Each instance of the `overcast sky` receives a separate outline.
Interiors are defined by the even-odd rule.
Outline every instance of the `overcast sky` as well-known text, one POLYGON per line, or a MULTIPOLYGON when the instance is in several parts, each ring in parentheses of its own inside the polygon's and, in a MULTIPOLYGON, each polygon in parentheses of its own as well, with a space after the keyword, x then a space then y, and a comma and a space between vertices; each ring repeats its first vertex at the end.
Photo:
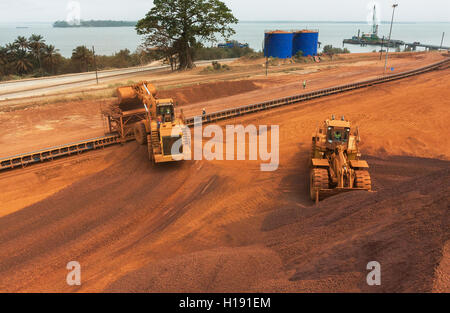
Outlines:
MULTIPOLYGON (((237 18, 243 21, 254 21, 258 20, 271 21, 365 21, 367 17, 372 0, 225 0, 237 18)), ((68 0, 0 0, 0 22, 52 22, 56 20, 65 20, 68 13, 67 8, 68 0)), ((396 14, 396 21, 417 21, 450 22, 450 0, 378 0, 380 12, 380 19, 384 21, 390 20, 391 6, 394 2, 399 4, 398 10, 396 14)), ((139 20, 152 6, 153 0, 79 0, 81 11, 81 19, 87 20, 92 19, 139 20)))

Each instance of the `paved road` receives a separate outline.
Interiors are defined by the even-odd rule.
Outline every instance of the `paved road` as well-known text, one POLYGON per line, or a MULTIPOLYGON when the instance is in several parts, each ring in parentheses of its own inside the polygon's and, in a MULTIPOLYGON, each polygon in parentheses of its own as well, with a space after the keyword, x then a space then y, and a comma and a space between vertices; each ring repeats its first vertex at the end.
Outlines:
MULTIPOLYGON (((70 84, 70 88, 79 87, 88 87, 96 84, 96 77, 95 72, 89 72, 87 73, 82 73, 48 77, 33 79, 10 81, 0 83, 0 100, 16 99, 20 98, 45 95, 51 93, 66 90, 70 84)), ((103 83, 117 79, 119 76, 124 78, 135 75, 138 73, 155 71, 169 69, 168 65, 156 65, 152 66, 148 66, 104 71, 98 72, 99 81, 103 83)), ((214 60, 209 60, 207 61, 200 61, 196 62, 196 65, 201 65, 210 63, 214 60)), ((224 63, 231 62, 237 59, 224 59, 222 60, 216 60, 224 63)))

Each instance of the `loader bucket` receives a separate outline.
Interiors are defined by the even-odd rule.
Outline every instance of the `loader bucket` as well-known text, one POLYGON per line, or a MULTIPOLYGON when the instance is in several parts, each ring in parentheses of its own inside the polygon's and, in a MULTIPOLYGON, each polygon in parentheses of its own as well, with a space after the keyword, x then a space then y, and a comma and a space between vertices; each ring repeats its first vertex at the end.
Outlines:
MULTIPOLYGON (((344 188, 324 189, 320 189, 318 193, 318 199, 317 197, 316 199, 316 204, 319 200, 323 200, 326 198, 342 193, 354 191, 368 191, 368 189, 360 188, 350 188, 346 187, 344 188)), ((317 196, 317 194, 316 193, 316 198, 317 196)))
POLYGON ((131 86, 127 86, 125 87, 121 87, 117 88, 117 93, 119 108, 123 111, 127 111, 136 109, 142 107, 142 104, 138 97, 138 96, 135 90, 131 86))

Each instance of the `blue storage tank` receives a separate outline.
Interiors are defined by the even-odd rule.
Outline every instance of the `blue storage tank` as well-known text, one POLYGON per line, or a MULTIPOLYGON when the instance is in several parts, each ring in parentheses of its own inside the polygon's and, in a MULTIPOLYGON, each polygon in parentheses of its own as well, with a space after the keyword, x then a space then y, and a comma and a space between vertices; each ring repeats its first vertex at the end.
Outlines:
POLYGON ((317 55, 318 43, 318 38, 319 34, 318 31, 303 30, 293 34, 293 48, 292 55, 295 56, 299 51, 303 51, 303 56, 313 56, 317 55))
POLYGON ((265 46, 264 53, 265 57, 274 57, 282 59, 291 58, 293 49, 293 38, 294 34, 292 32, 280 31, 265 32, 265 46))

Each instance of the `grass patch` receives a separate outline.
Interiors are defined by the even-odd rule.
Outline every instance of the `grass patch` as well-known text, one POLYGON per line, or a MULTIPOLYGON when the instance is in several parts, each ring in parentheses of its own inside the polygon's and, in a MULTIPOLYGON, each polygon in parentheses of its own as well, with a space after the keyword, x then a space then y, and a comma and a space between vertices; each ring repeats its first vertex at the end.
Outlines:
POLYGON ((199 73, 204 74, 210 74, 223 72, 230 71, 231 69, 231 67, 226 64, 221 64, 218 62, 213 60, 212 65, 206 67, 199 73))

